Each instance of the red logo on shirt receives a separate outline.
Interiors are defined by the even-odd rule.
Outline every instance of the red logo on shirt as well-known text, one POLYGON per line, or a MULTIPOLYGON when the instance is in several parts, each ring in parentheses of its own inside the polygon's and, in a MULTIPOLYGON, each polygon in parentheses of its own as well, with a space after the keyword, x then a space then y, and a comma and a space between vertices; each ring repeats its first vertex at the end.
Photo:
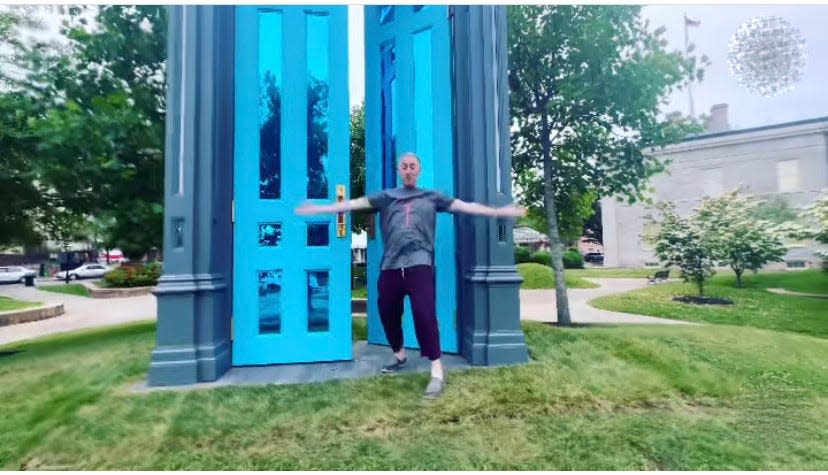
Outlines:
POLYGON ((412 203, 408 203, 403 206, 405 206, 406 214, 406 228, 410 227, 410 219, 412 203))

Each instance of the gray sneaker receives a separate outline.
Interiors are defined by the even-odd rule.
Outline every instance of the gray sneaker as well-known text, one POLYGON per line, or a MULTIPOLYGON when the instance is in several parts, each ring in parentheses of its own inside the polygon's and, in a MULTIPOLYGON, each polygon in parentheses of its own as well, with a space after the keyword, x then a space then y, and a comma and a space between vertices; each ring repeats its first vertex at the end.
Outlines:
POLYGON ((432 377, 424 392, 424 398, 429 399, 435 399, 440 396, 443 392, 445 384, 444 380, 436 377, 432 377))
POLYGON ((400 360, 395 357, 394 359, 395 361, 394 363, 384 366, 381 370, 381 374, 389 374, 394 373, 405 367, 407 362, 407 358, 400 360))

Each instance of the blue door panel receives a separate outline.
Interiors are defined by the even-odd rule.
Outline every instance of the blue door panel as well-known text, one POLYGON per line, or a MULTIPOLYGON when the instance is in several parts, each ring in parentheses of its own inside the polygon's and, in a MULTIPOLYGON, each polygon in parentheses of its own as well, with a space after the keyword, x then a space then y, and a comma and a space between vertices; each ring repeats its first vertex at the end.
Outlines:
MULTIPOLYGON (((374 193, 382 189, 402 185, 396 174, 396 159, 403 151, 414 151, 420 156, 423 168, 419 183, 419 187, 436 189, 450 196, 454 195, 453 139, 451 73, 451 40, 447 6, 382 5, 365 7, 366 105, 366 192, 374 193)), ((458 352, 456 306, 456 280, 455 230, 453 215, 442 213, 437 219, 435 258, 438 320, 443 352, 458 352)), ((367 305, 369 343, 387 344, 378 314, 376 289, 383 246, 380 237, 378 216, 375 220, 376 236, 368 241, 368 270, 369 295, 367 305)), ((406 298, 403 328, 406 347, 417 348, 410 305, 406 298)))
POLYGON ((350 233, 347 223, 339 233, 336 216, 298 217, 292 211, 303 201, 327 202, 337 199, 339 191, 349 189, 349 122, 347 56, 347 7, 259 6, 236 7, 234 201, 233 364, 247 365, 343 360, 352 359, 350 300, 350 233))

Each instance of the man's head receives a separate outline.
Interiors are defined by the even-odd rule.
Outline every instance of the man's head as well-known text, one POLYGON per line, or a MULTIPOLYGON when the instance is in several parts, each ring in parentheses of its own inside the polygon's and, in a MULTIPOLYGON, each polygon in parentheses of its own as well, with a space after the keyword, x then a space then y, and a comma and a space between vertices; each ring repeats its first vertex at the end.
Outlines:
POLYGON ((402 178, 404 187, 413 188, 417 186, 417 182, 421 171, 421 163, 419 158, 414 152, 406 152, 400 156, 398 168, 399 173, 402 178))

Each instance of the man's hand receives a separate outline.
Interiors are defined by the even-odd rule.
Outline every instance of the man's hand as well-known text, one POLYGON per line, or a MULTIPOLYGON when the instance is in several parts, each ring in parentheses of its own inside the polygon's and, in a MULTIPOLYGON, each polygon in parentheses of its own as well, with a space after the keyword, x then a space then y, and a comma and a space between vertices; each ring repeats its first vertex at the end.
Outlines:
POLYGON ((526 215, 528 211, 524 208, 512 204, 501 207, 496 208, 498 217, 522 217, 526 215))

